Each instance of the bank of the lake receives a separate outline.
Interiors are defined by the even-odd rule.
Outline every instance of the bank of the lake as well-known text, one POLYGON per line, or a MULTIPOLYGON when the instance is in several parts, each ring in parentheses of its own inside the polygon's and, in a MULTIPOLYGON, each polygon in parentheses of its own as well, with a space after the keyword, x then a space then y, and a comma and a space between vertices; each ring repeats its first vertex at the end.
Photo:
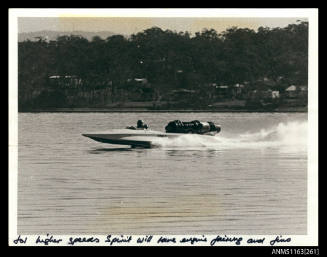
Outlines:
POLYGON ((136 108, 129 107, 127 108, 41 108, 35 108, 20 110, 19 112, 23 113, 34 112, 92 112, 278 112, 307 112, 309 108, 305 107, 282 107, 274 109, 250 109, 246 108, 236 109, 225 108, 213 109, 158 109, 136 108))

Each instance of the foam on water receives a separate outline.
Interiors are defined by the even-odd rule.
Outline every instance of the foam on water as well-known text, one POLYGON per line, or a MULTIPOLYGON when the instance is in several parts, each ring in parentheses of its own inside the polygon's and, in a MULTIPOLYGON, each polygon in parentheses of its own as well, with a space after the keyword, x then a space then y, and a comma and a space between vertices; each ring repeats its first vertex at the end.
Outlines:
POLYGON ((213 149, 246 148, 271 147, 276 146, 305 147, 307 143, 307 121, 291 121, 293 122, 282 123, 282 122, 272 127, 255 132, 247 132, 240 134, 231 134, 227 135, 223 133, 218 134, 215 136, 207 136, 192 134, 188 134, 175 138, 157 138, 153 139, 152 144, 159 147, 168 148, 206 148, 213 149))

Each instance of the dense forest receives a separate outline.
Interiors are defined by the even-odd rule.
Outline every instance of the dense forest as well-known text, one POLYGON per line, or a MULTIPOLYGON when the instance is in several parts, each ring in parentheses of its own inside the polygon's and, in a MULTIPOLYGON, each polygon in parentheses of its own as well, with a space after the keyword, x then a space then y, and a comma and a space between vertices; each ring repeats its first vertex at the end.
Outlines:
POLYGON ((142 89, 143 94, 147 90, 151 92, 148 102, 158 100, 169 91, 181 89, 197 92, 207 100, 206 93, 209 85, 226 85, 245 84, 247 91, 263 88, 264 84, 257 82, 265 79, 271 81, 272 89, 282 92, 291 85, 307 85, 308 75, 308 23, 301 21, 283 28, 276 28, 260 27, 257 31, 245 28, 232 27, 221 33, 217 33, 214 29, 205 29, 192 35, 188 32, 179 32, 153 27, 127 37, 119 35, 114 35, 104 39, 96 36, 90 41, 80 36, 74 35, 61 36, 52 41, 48 41, 43 38, 18 43, 18 71, 19 107, 21 111, 25 108, 58 107, 78 107, 103 106, 117 102, 132 101, 136 97, 130 92, 138 92, 130 81, 136 78, 146 78, 146 84, 142 89), (74 78, 74 86, 52 83, 50 78, 66 78, 74 78))

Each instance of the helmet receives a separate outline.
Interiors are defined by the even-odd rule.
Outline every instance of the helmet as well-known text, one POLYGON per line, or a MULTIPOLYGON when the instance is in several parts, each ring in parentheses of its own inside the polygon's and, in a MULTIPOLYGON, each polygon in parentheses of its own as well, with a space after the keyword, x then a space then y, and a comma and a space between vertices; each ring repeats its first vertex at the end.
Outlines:
POLYGON ((142 127, 144 125, 144 121, 142 120, 138 120, 137 123, 137 127, 142 127))

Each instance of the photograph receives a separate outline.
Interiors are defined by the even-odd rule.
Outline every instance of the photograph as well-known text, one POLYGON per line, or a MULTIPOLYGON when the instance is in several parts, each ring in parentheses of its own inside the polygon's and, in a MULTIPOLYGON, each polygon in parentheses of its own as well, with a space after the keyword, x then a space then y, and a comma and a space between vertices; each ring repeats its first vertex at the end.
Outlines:
POLYGON ((318 246, 318 9, 50 9, 9 9, 9 221, 9 245, 57 246, 72 245, 209 246, 318 246))

